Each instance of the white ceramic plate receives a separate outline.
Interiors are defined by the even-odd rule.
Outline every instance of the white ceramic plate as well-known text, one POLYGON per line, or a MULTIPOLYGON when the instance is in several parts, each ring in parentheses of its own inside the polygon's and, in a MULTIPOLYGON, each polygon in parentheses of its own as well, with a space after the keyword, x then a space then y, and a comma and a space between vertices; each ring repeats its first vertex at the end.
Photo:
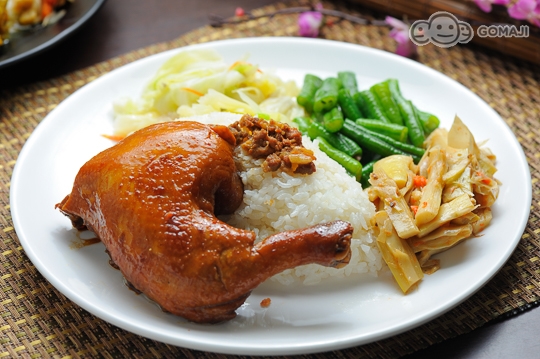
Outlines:
POLYGON ((520 145, 510 130, 496 112, 472 92, 453 80, 416 62, 381 51, 345 43, 303 38, 252 38, 209 43, 179 49, 140 60, 105 75, 76 92, 51 112, 30 136, 17 161, 11 184, 11 207, 15 228, 26 253, 39 271, 62 293, 89 312, 117 326, 146 337, 182 347, 233 354, 300 354, 338 349, 367 343, 403 332, 441 315, 467 298, 484 285, 505 263, 517 245, 527 222, 531 200, 531 186, 529 169, 520 145), (230 63, 250 53, 249 60, 265 69, 273 69, 284 79, 294 79, 300 85, 306 72, 329 77, 341 70, 356 71, 361 89, 390 77, 398 78, 405 96, 413 100, 418 107, 441 116, 442 126, 449 128, 455 114, 459 115, 479 141, 489 139, 489 145, 498 157, 498 177, 503 183, 498 201, 493 208, 494 220, 481 237, 472 239, 441 255, 441 270, 426 278, 417 290, 404 297, 388 273, 376 278, 359 277, 307 287, 285 287, 273 282, 263 283, 239 310, 237 319, 218 325, 197 325, 160 311, 156 306, 125 288, 120 272, 110 267, 102 243, 77 249, 72 245, 80 241, 67 218, 53 208, 70 192, 75 175, 82 164, 112 143, 100 135, 111 132, 112 101, 123 96, 138 96, 145 83, 162 63, 174 53, 191 48, 214 48, 230 63), (269 308, 262 309, 259 302, 268 296, 273 300, 269 308))

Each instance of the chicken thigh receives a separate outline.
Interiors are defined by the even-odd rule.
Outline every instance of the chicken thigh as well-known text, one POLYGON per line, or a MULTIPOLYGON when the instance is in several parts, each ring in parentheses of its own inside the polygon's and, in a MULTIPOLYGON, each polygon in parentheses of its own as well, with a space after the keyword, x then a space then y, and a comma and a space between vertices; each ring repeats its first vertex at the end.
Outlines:
POLYGON ((348 222, 337 221, 303 229, 278 233, 255 245, 255 232, 235 228, 219 220, 215 215, 231 213, 242 203, 243 187, 233 160, 235 138, 227 126, 211 126, 189 121, 180 121, 153 125, 136 132, 114 146, 98 154, 83 166, 76 177, 72 191, 57 207, 72 220, 74 226, 80 229, 87 228, 94 231, 104 244, 112 260, 132 286, 159 304, 163 310, 199 323, 214 323, 235 318, 235 311, 258 285, 269 277, 289 268, 310 263, 339 267, 348 263, 350 256, 350 241, 353 229, 348 222))

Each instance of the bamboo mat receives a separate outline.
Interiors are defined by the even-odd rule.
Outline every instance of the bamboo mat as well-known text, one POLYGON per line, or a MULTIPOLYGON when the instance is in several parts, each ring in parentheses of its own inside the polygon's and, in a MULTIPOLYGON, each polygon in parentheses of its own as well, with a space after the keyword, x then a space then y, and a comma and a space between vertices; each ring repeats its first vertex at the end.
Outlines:
MULTIPOLYGON (((150 46, 58 78, 6 91, 0 93, 0 357, 47 357, 70 358, 86 357, 195 358, 224 358, 229 356, 195 351, 163 344, 132 334, 107 323, 90 314, 67 299, 40 275, 26 256, 15 233, 10 215, 9 200, 10 178, 19 153, 25 141, 39 122, 64 99, 82 86, 113 69, 146 56, 185 45, 229 38, 260 36, 297 36, 296 15, 280 15, 220 28, 204 27, 189 33, 171 42, 150 46)), ((472 330, 498 318, 510 316, 537 304, 540 293, 540 246, 538 217, 540 213, 540 132, 539 128, 540 108, 540 67, 468 45, 443 49, 433 46, 419 48, 419 61, 455 79, 476 93, 495 109, 510 126, 525 150, 532 174, 533 198, 529 222, 516 251, 499 273, 483 288, 468 300, 444 315, 418 328, 391 338, 359 347, 316 355, 299 356, 303 358, 393 358, 405 355, 472 330)), ((345 20, 323 29, 321 37, 393 51, 396 44, 388 37, 388 28, 351 24, 345 20)), ((254 14, 271 12, 285 7, 302 5, 299 1, 274 4, 258 10, 254 14)), ((336 1, 323 3, 326 8, 333 8, 355 13, 355 9, 336 1)))

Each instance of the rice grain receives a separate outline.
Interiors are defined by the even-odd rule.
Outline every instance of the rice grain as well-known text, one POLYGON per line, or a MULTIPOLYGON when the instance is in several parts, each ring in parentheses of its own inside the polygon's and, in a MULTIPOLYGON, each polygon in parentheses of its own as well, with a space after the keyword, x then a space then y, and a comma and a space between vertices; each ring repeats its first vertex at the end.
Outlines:
POLYGON ((277 232, 302 228, 339 219, 350 222, 354 228, 351 244, 352 256, 348 265, 340 269, 330 268, 315 264, 306 265, 287 270, 271 278, 287 286, 299 280, 306 285, 316 284, 327 278, 334 277, 343 277, 355 274, 367 274, 376 276, 383 265, 382 257, 368 228, 369 219, 374 215, 375 209, 359 183, 346 172, 344 168, 319 150, 317 141, 312 141, 304 136, 302 141, 305 147, 313 151, 316 158, 316 172, 310 175, 291 175, 281 171, 273 172, 263 172, 262 160, 255 160, 238 148, 236 153, 238 166, 242 169, 240 173, 245 188, 243 203, 233 215, 221 218, 234 226, 255 231, 259 241, 277 232))

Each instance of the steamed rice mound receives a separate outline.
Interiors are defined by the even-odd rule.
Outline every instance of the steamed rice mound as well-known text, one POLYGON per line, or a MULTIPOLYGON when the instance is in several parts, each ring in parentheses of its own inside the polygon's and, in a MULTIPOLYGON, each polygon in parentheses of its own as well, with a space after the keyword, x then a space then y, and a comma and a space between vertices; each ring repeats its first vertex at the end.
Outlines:
POLYGON ((343 277, 359 273, 376 275, 382 267, 383 261, 374 239, 368 230, 369 219, 375 214, 375 209, 357 181, 347 174, 346 170, 320 150, 317 143, 304 136, 303 145, 314 152, 316 159, 316 172, 310 175, 298 175, 292 176, 282 171, 272 172, 264 172, 261 166, 263 160, 256 160, 243 152, 241 148, 237 148, 237 163, 241 171, 240 175, 244 184, 244 192, 243 203, 233 215, 223 218, 231 225, 256 232, 259 241, 272 234, 286 230, 297 229, 338 219, 350 222, 354 228, 353 238, 351 242, 352 257, 348 265, 339 269, 325 267, 316 264, 306 265, 287 270, 271 278, 287 285, 300 280, 305 284, 315 284, 328 277, 343 277))

